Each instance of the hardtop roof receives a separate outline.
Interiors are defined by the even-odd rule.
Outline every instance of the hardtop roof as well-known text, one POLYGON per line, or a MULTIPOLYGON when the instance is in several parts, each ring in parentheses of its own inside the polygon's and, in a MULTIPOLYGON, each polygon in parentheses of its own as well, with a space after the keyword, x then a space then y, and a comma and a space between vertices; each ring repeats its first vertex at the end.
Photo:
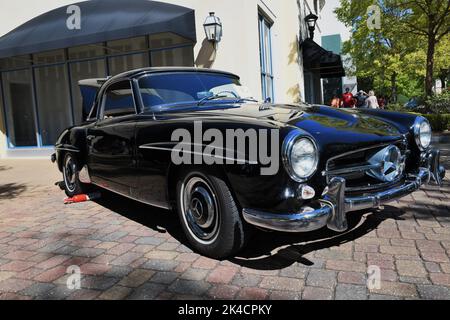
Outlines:
POLYGON ((121 78, 133 78, 144 74, 161 73, 184 72, 194 72, 209 73, 213 73, 225 75, 234 77, 239 79, 240 77, 235 74, 229 72, 212 69, 191 67, 150 67, 146 68, 142 68, 129 71, 121 73, 110 78, 107 82, 112 82, 117 80, 121 78))

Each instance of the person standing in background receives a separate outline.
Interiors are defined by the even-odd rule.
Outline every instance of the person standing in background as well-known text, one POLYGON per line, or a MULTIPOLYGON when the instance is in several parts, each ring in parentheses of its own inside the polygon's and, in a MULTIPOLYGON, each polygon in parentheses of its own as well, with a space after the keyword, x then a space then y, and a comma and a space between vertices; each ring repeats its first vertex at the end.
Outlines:
POLYGON ((369 90, 369 96, 366 101, 367 103, 367 108, 372 109, 379 109, 379 106, 377 96, 376 98, 375 93, 372 89, 370 92, 369 90))
POLYGON ((355 100, 353 94, 351 93, 349 88, 346 88, 344 93, 342 99, 343 108, 354 108, 355 106, 355 100))
POLYGON ((380 96, 378 99, 378 104, 380 109, 385 109, 386 104, 386 100, 385 96, 380 96))
POLYGON ((367 108, 366 102, 367 98, 367 93, 366 93, 362 90, 360 90, 354 98, 356 99, 356 107, 359 108, 367 108))
POLYGON ((342 103, 341 99, 336 95, 335 94, 331 102, 331 107, 336 108, 340 108, 342 103))

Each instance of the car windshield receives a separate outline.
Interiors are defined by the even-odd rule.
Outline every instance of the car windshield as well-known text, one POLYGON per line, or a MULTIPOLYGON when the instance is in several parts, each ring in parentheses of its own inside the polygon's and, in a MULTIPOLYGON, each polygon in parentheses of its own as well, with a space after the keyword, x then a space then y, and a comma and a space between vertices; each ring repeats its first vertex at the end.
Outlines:
POLYGON ((196 104, 200 106, 211 101, 219 102, 224 101, 226 102, 235 101, 245 102, 252 99, 248 89, 241 85, 238 78, 228 75, 218 73, 186 72, 172 73, 152 74, 142 77, 139 81, 140 92, 145 111, 165 111, 188 104, 196 104))

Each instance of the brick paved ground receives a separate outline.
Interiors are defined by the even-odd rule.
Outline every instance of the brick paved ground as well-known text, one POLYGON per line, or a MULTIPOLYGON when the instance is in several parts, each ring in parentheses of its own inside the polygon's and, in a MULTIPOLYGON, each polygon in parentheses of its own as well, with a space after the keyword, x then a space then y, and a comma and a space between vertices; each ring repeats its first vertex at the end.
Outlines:
MULTIPOLYGON (((301 235, 287 235, 275 233, 257 233, 249 248, 238 257, 229 261, 216 261, 199 256, 186 247, 175 217, 165 211, 142 205, 115 195, 108 194, 99 202, 66 206, 62 205, 63 193, 51 184, 59 178, 56 169, 44 161, 22 161, 16 162, 1 160, 0 165, 0 299, 209 299, 213 298, 250 299, 450 299, 450 185, 448 181, 443 188, 430 187, 389 205, 379 212, 357 213, 350 216, 352 231, 340 235, 325 231, 301 235), (366 285, 366 271, 371 264, 381 267, 381 289, 369 291, 366 285), (79 265, 82 273, 81 290, 70 291, 67 287, 67 266, 79 265)), ((446 162, 448 166, 450 152, 446 151, 446 162)))

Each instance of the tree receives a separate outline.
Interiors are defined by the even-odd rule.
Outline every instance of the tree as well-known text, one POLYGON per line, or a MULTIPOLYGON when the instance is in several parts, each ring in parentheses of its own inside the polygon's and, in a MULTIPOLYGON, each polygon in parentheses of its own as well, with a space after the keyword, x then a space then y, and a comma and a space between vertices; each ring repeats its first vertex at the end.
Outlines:
POLYGON ((441 81, 443 88, 446 86, 446 81, 448 86, 448 82, 450 75, 450 34, 446 34, 438 44, 436 51, 435 60, 435 64, 437 72, 437 76, 441 81))
POLYGON ((405 78, 399 76, 406 72, 404 61, 405 57, 414 52, 414 40, 406 37, 397 31, 398 22, 404 12, 392 6, 389 1, 379 0, 377 4, 382 14, 381 28, 375 29, 370 27, 370 22, 371 16, 367 15, 368 8, 374 4, 373 0, 360 0, 356 1, 348 0, 341 0, 341 6, 335 11, 339 19, 352 29, 352 36, 350 40, 344 44, 344 53, 349 55, 355 65, 356 71, 356 75, 361 78, 373 78, 373 82, 379 90, 385 91, 388 87, 391 95, 391 101, 395 102, 398 94, 398 81, 400 77, 404 82, 405 78))
POLYGON ((390 87, 391 95, 394 101, 399 89, 410 94, 419 94, 419 84, 422 83, 422 87, 427 95, 431 95, 435 76, 435 67, 441 77, 447 75, 450 68, 448 55, 450 15, 450 0, 341 0, 341 5, 335 12, 340 20, 353 30, 351 41, 344 44, 344 52, 349 54, 356 66, 356 75, 360 77, 374 77, 374 83, 383 88, 390 87), (369 7, 376 4, 380 10, 381 18, 381 25, 378 29, 370 27, 371 16, 367 12, 369 7))
POLYGON ((420 37, 425 37, 427 44, 426 72, 425 83, 425 92, 427 96, 433 95, 434 70, 436 47, 441 40, 449 34, 450 30, 450 0, 403 0, 398 1, 397 8, 404 10, 405 14, 399 21, 405 28, 408 33, 416 35, 420 37))

